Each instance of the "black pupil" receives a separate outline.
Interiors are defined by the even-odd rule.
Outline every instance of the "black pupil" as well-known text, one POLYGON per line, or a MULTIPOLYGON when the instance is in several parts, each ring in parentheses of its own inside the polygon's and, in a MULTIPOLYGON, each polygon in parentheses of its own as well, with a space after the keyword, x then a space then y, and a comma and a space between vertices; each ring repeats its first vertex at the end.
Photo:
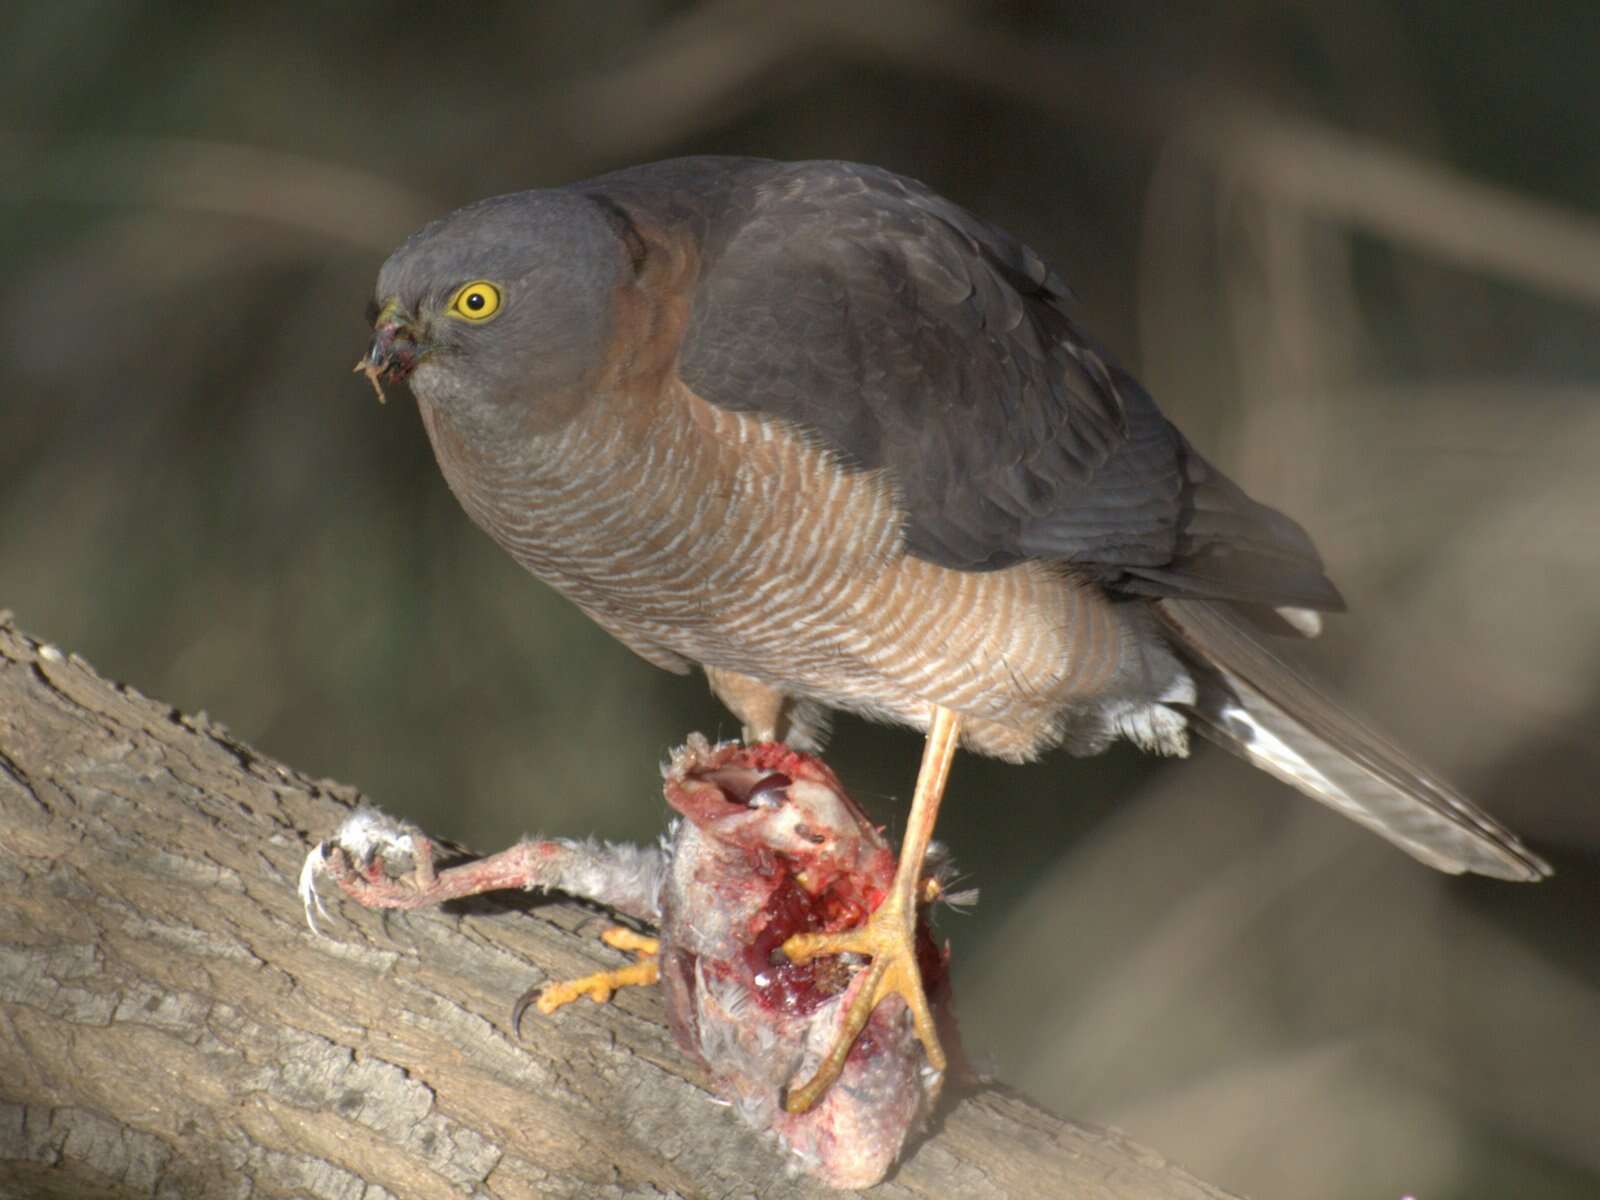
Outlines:
POLYGON ((484 307, 485 303, 485 296, 480 292, 473 292, 468 295, 465 302, 468 308, 475 311, 484 307))

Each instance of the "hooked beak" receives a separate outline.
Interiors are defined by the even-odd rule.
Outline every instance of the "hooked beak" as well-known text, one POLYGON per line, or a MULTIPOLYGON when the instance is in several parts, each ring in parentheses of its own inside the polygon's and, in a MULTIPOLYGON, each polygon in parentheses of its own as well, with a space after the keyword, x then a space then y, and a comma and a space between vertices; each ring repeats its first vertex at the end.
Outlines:
POLYGON ((386 401, 381 383, 403 381, 414 369, 421 356, 413 321, 396 300, 390 300, 383 307, 374 324, 374 333, 367 351, 354 367, 354 372, 365 374, 372 384, 380 402, 386 401))

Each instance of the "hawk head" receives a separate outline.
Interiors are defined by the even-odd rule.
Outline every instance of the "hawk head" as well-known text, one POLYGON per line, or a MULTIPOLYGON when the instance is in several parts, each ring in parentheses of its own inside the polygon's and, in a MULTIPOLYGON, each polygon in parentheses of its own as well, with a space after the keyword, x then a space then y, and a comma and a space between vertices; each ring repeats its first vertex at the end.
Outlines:
POLYGON ((523 192, 479 201, 432 222, 413 235, 382 266, 369 313, 374 335, 358 367, 380 390, 382 382, 409 381, 420 403, 442 407, 549 407, 551 417, 580 401, 606 362, 617 289, 632 277, 628 247, 605 209, 584 194, 556 190, 523 192))

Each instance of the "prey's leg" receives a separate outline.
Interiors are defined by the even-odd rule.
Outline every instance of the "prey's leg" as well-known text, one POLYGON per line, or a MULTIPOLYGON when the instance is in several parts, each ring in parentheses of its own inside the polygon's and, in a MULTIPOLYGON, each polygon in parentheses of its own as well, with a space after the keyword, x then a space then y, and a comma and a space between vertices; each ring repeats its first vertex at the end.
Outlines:
POLYGON ((315 888, 320 877, 330 875, 344 894, 367 908, 414 909, 481 893, 503 889, 558 889, 607 905, 647 921, 659 920, 659 897, 667 859, 661 847, 639 847, 562 839, 524 841, 499 853, 439 871, 435 864, 434 843, 415 827, 365 807, 350 816, 332 838, 310 851, 302 868, 299 887, 310 926, 317 933, 316 917, 327 915, 315 888))
POLYGON ((539 986, 524 994, 513 1007, 512 1026, 519 1030, 522 1017, 530 1004, 545 1016, 585 995, 596 1003, 606 1003, 615 991, 625 986, 651 986, 659 981, 659 941, 622 926, 614 926, 601 933, 601 940, 614 948, 635 953, 637 957, 633 964, 568 981, 562 981, 539 986))
POLYGON ((852 953, 872 956, 867 977, 845 1014, 838 1037, 811 1080, 788 1092, 784 1105, 792 1114, 810 1110, 839 1075, 852 1046, 878 1004, 891 994, 904 998, 932 1069, 942 1072, 947 1064, 924 990, 916 955, 915 933, 918 901, 924 881, 923 866, 958 739, 961 719, 954 711, 935 705, 897 868, 888 896, 861 928, 830 934, 802 933, 789 938, 781 949, 791 959, 800 963, 819 956, 852 953))
POLYGON ((391 876, 390 865, 381 854, 363 863, 339 845, 330 846, 325 853, 325 868, 345 895, 367 908, 415 909, 496 890, 534 887, 542 884, 548 872, 540 843, 523 842, 507 850, 439 872, 435 867, 432 841, 416 830, 409 831, 406 849, 412 856, 413 866, 411 872, 391 876))

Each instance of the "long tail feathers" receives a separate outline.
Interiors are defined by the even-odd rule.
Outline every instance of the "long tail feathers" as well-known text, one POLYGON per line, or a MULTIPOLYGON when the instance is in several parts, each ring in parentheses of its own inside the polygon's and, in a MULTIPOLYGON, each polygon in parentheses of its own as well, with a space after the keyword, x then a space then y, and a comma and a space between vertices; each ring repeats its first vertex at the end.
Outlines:
POLYGON ((1550 875, 1550 867, 1512 834, 1465 798, 1335 706, 1269 650, 1224 608, 1206 601, 1163 599, 1154 605, 1183 652, 1198 670, 1199 697, 1189 712, 1193 729, 1376 833, 1428 865, 1449 873, 1468 871, 1508 880, 1533 881, 1550 875))

